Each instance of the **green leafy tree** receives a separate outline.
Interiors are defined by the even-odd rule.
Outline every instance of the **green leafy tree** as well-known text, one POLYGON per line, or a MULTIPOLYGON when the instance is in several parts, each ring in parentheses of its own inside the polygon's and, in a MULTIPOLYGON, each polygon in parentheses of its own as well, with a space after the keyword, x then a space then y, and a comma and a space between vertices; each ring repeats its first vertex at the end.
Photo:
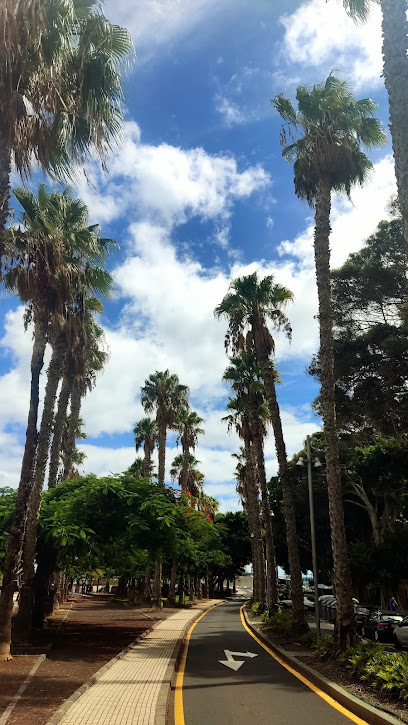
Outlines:
POLYGON ((135 424, 133 430, 136 452, 143 446, 144 454, 144 465, 142 471, 142 475, 145 477, 151 475, 151 470, 152 464, 151 459, 158 437, 156 421, 146 417, 135 424))
POLYGON ((281 136, 284 159, 294 163, 295 193, 315 209, 315 227, 314 242, 316 275, 319 305, 321 386, 322 411, 325 431, 327 481, 329 494, 335 581, 337 598, 336 647, 338 651, 348 646, 353 638, 353 613, 351 579, 349 570, 344 522, 336 420, 331 293, 330 284, 330 215, 332 190, 348 194, 355 183, 363 184, 373 164, 361 149, 361 144, 369 148, 386 143, 380 122, 374 116, 376 105, 369 99, 356 100, 345 82, 331 74, 326 81, 313 87, 299 86, 296 93, 298 111, 282 93, 271 102, 285 122, 281 136), (288 143, 288 130, 296 135, 293 143, 288 143))
MULTIPOLYGON (((7 221, 12 158, 19 174, 28 176, 32 168, 39 165, 43 170, 59 177, 69 175, 73 163, 82 163, 91 150, 96 150, 103 160, 119 133, 123 117, 121 107, 122 96, 121 70, 131 48, 130 36, 126 30, 109 22, 104 15, 98 0, 91 0, 85 3, 80 0, 23 0, 17 4, 12 0, 3 0, 0 6, 0 24, 3 40, 0 49, 0 235, 7 221)), ((4 255, 4 246, 0 250, 4 255)))
POLYGON ((200 426, 204 421, 197 413, 189 408, 184 408, 179 412, 176 428, 178 432, 178 439, 181 443, 184 463, 180 484, 183 490, 187 490, 187 484, 189 464, 189 459, 190 451, 195 449, 198 436, 204 434, 204 429, 200 426))

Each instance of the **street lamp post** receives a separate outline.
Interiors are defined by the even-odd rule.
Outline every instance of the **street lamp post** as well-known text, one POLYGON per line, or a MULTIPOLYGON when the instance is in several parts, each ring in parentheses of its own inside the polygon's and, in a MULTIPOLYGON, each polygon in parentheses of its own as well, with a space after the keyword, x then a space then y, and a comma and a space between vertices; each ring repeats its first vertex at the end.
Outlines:
MULTIPOLYGON (((314 508, 312 478, 312 462, 316 468, 323 466, 317 457, 314 462, 311 457, 310 436, 307 434, 306 441, 307 464, 308 478, 309 508, 311 534, 312 556, 314 587, 315 617, 317 642, 320 638, 320 618, 319 611, 318 588, 318 572, 317 563, 316 542, 315 531, 314 508)), ((304 462, 302 457, 300 457, 296 465, 304 466, 304 462)))

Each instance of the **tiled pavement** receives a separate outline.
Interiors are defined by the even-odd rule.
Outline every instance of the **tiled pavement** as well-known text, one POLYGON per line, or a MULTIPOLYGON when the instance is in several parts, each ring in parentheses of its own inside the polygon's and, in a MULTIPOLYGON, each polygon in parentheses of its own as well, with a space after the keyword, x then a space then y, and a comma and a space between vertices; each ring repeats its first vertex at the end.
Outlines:
POLYGON ((164 722, 164 707, 163 696, 159 699, 159 693, 164 682, 169 676, 168 669, 176 643, 180 640, 189 623, 193 621, 200 613, 221 600, 207 601, 192 608, 180 611, 160 622, 150 633, 104 671, 94 684, 89 687, 69 708, 60 720, 52 718, 50 722, 58 721, 60 725, 156 725, 159 721, 164 722))

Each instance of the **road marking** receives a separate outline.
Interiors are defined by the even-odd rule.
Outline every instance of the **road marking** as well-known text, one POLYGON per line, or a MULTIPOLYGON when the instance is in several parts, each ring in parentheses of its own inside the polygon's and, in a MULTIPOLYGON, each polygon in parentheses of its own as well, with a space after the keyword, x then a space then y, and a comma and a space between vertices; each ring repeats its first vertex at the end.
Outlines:
POLYGON ((309 680, 286 663, 256 636, 247 625, 244 616, 243 611, 245 604, 240 609, 240 614, 242 623, 247 632, 257 641, 260 646, 288 671, 323 699, 330 705, 344 715, 349 719, 358 725, 369 725, 367 721, 363 720, 348 710, 326 693, 316 686, 309 680))
POLYGON ((41 664, 46 658, 46 654, 42 654, 38 656, 38 657, 34 665, 26 678, 15 695, 14 696, 0 718, 0 725, 5 725, 14 708, 26 689, 30 681, 41 664))
POLYGON ((258 656, 257 654, 250 652, 233 652, 228 650, 224 650, 227 660, 222 661, 220 660, 219 662, 224 665, 235 671, 237 671, 245 662, 245 660, 238 661, 234 660, 234 656, 240 657, 244 657, 253 658, 258 656))
POLYGON ((200 615, 193 623, 187 631, 184 642, 183 650, 177 675, 175 688, 174 707, 174 725, 185 725, 184 714, 182 690, 183 686, 184 675, 189 643, 193 630, 200 620, 210 611, 215 607, 220 605, 215 604, 200 615))

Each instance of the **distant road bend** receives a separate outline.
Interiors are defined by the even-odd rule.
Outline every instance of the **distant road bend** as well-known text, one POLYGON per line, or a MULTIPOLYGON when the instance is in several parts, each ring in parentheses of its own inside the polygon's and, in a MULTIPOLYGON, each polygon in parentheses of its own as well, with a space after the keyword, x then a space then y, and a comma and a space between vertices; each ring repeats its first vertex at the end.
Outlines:
POLYGON ((362 725, 367 725, 364 721, 340 707, 340 711, 331 705, 324 694, 320 696, 277 662, 245 628, 240 615, 243 600, 224 603, 208 611, 192 629, 188 645, 187 656, 183 658, 176 685, 174 719, 174 725, 348 725, 352 722, 362 725))

